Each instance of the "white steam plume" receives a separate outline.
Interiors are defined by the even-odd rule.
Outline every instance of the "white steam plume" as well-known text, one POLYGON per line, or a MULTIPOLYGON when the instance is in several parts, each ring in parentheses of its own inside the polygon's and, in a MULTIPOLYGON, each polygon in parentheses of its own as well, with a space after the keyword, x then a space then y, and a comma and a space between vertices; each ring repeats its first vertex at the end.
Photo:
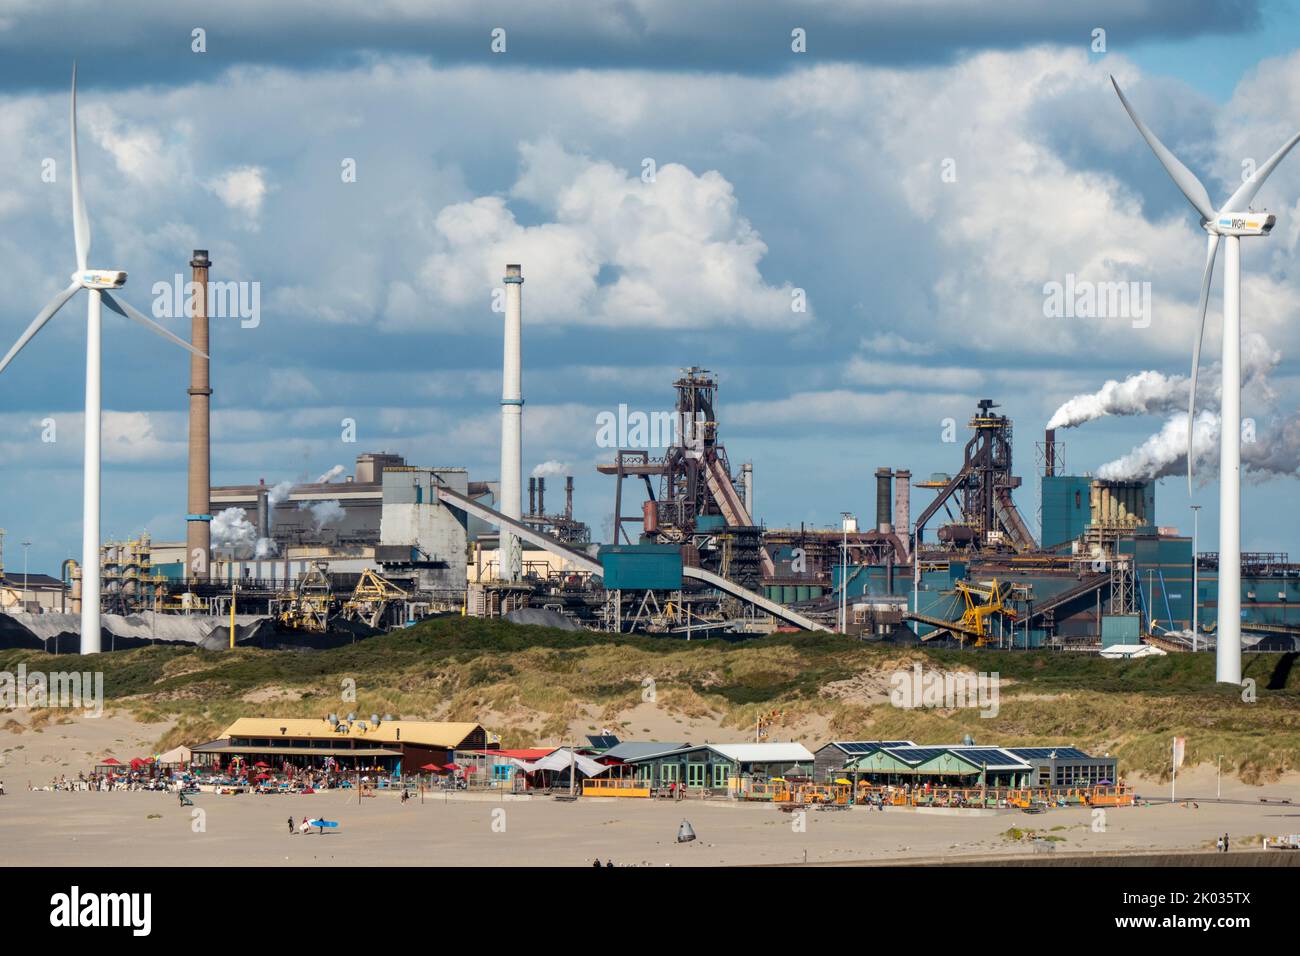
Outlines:
MULTIPOLYGON (((1097 392, 1075 396, 1058 408, 1046 425, 1050 429, 1075 427, 1105 416, 1127 416, 1149 414, 1169 414, 1187 407, 1190 376, 1164 374, 1148 370, 1131 375, 1122 381, 1108 380, 1097 392)), ((1262 335, 1252 333, 1243 339, 1242 360, 1243 383, 1256 385, 1269 395, 1267 377, 1281 360, 1281 354, 1270 347, 1262 335)), ((1221 364, 1206 367, 1198 382, 1198 405, 1219 405, 1221 385, 1221 364)))
POLYGON ((344 473, 346 469, 342 464, 336 464, 323 474, 317 478, 316 483, 319 484, 328 483, 344 473))
POLYGON ((571 474, 572 470, 569 463, 556 460, 549 460, 534 467, 531 472, 531 477, 541 477, 564 476, 571 474))
POLYGON ((279 504, 287 500, 294 484, 290 481, 286 480, 278 483, 271 488, 268 493, 268 503, 272 506, 279 504))
POLYGON ((308 502, 300 502, 298 506, 300 510, 310 511, 315 525, 315 530, 319 532, 325 525, 341 519, 344 515, 345 511, 338 500, 331 500, 308 502))
POLYGON ((215 515, 211 522, 211 538, 214 546, 230 548, 236 557, 247 557, 253 554, 256 547, 257 537, 256 527, 248 520, 245 508, 230 507, 215 515))
MULTIPOLYGON (((1242 470, 1248 479, 1258 481, 1274 477, 1300 475, 1300 412, 1288 417, 1268 422, 1261 431, 1250 418, 1246 420, 1241 443, 1242 470)), ((1097 472, 1098 477, 1109 480, 1137 480, 1181 474, 1186 470, 1187 427, 1185 414, 1176 414, 1169 419, 1160 431, 1132 450, 1129 454, 1101 466, 1097 472)), ((1193 447, 1197 474, 1207 480, 1218 474, 1218 450, 1221 422, 1219 413, 1207 410, 1198 414, 1193 434, 1193 447)))

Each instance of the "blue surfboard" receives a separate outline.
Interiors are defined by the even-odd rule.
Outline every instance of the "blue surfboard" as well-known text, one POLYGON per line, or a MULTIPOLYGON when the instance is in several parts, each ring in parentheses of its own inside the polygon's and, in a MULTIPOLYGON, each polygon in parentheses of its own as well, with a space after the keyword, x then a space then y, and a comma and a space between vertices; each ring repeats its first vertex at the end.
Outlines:
POLYGON ((320 820, 308 820, 310 826, 328 828, 335 828, 339 826, 339 823, 334 821, 320 820))

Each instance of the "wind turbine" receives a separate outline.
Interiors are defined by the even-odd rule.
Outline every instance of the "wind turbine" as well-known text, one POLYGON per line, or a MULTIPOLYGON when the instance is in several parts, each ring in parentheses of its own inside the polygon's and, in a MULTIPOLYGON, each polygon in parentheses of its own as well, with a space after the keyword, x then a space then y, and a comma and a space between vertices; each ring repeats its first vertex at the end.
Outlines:
POLYGON ((1192 491, 1194 413, 1197 377, 1210 288, 1220 239, 1225 245, 1220 456, 1220 517, 1216 659, 1216 682, 1241 684, 1240 487, 1240 237, 1268 236, 1276 222, 1275 215, 1250 209, 1250 202, 1277 165, 1300 140, 1300 132, 1293 136, 1247 179, 1217 211, 1211 204, 1206 188, 1143 123, 1111 75, 1110 80, 1131 119, 1168 174, 1201 217, 1199 222, 1208 235, 1205 261, 1198 306, 1200 322, 1192 357, 1188 428, 1188 489, 1192 491))
POLYGON ((73 218, 77 267, 68 286, 56 294, 39 313, 0 362, 0 373, 61 308, 81 289, 87 290, 86 371, 84 431, 82 586, 80 650, 84 655, 101 651, 100 610, 100 560, 101 382, 101 304, 105 304, 113 311, 146 327, 174 343, 206 359, 206 355, 107 291, 122 288, 128 275, 118 270, 89 269, 87 264, 91 243, 91 232, 79 176, 76 112, 76 67, 74 62, 70 111, 73 218))

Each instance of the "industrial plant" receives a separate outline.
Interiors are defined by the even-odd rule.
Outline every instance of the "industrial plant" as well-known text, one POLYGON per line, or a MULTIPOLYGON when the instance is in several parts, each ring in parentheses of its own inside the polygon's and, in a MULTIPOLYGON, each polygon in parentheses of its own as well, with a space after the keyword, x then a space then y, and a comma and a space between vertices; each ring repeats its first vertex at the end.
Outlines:
MULTIPOLYGON (((327 647, 438 615, 490 617, 596 631, 739 639, 783 629, 843 633, 866 640, 1014 650, 1049 647, 1121 657, 1214 650, 1217 625, 1219 555, 1193 552, 1193 538, 1155 524, 1156 482, 1110 480, 1066 472, 1054 429, 1026 448, 995 399, 979 400, 951 472, 917 476, 903 463, 882 463, 864 483, 865 516, 846 511, 838 528, 768 527, 755 516, 755 478, 763 463, 732 461, 723 442, 726 418, 718 374, 690 366, 665 385, 675 396, 669 440, 663 449, 617 448, 588 475, 564 475, 562 505, 548 508, 546 477, 523 479, 522 436, 528 425, 521 388, 522 266, 506 266, 500 474, 474 475, 454 464, 411 463, 393 448, 365 452, 311 481, 212 486, 209 429, 211 389, 207 316, 201 306, 192 315, 186 539, 171 542, 141 537, 99 544, 99 606, 90 609, 83 564, 69 558, 58 578, 3 575, 4 639, 12 644, 70 651, 78 646, 76 621, 92 610, 102 615, 106 650, 176 640, 208 646, 327 647), (577 493, 608 501, 612 541, 594 542, 588 526, 573 516, 577 493), (1016 499, 1028 470, 1039 487, 1040 512, 1028 517, 1016 499)), ((1240 562, 1244 644, 1255 649, 1294 650, 1300 631, 1300 567, 1285 554, 1244 553, 1240 562)), ((212 263, 205 250, 195 250, 189 263, 196 288, 204 289, 212 263)))

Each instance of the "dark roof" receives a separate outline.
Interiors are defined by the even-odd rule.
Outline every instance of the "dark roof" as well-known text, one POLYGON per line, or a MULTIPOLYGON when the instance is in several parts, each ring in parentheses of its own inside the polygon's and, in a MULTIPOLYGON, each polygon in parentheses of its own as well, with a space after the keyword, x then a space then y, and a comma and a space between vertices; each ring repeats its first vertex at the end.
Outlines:
POLYGON ((914 741, 900 740, 892 741, 832 741, 820 749, 824 750, 828 747, 835 747, 844 753, 856 756, 868 753, 880 749, 915 746, 914 741))
POLYGON ((1041 760, 1051 759, 1054 755, 1056 759, 1063 760, 1094 759, 1087 753, 1077 748, 1068 747, 1033 747, 1019 748, 1013 747, 1003 748, 1010 753, 1022 759, 1041 760))
POLYGON ((617 746, 620 742, 619 738, 614 735, 588 735, 587 738, 590 747, 602 750, 608 750, 617 746))
POLYGON ((689 742, 679 742, 628 741, 619 743, 598 756, 628 761, 654 754, 666 753, 686 748, 690 746, 689 742))
MULTIPOLYGON (((26 588, 62 588, 67 587, 62 580, 48 575, 29 572, 26 576, 26 588)), ((13 572, 6 570, 2 574, 6 586, 22 589, 24 585, 24 576, 22 572, 13 572)))

